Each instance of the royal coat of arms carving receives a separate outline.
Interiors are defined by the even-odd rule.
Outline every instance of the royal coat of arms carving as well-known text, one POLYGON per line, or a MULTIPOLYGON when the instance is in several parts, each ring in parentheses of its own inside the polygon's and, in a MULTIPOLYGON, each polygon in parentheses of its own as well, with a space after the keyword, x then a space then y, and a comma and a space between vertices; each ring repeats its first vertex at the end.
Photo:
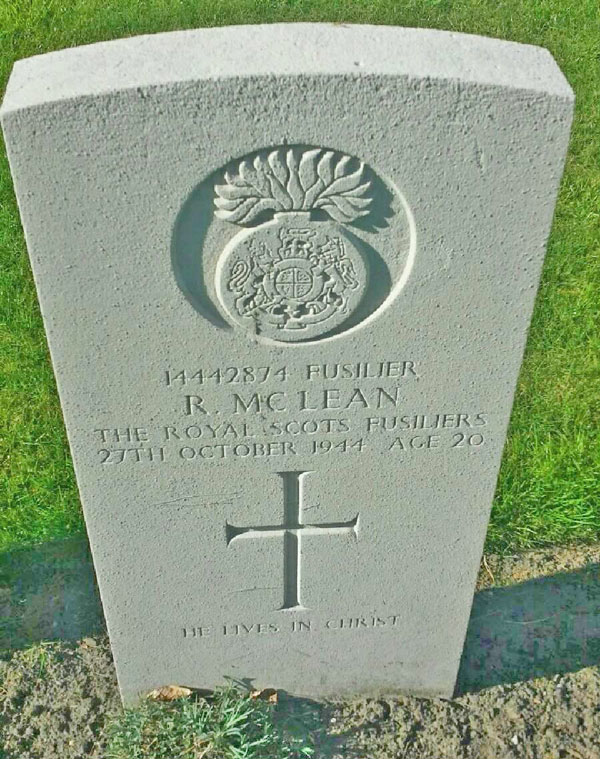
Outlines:
POLYGON ((364 164, 348 156, 324 149, 277 148, 252 160, 241 160, 235 171, 226 171, 214 185, 215 216, 223 220, 243 227, 226 246, 218 263, 216 288, 219 299, 234 323, 257 335, 285 342, 303 341, 325 335, 343 324, 358 307, 368 286, 368 269, 359 239, 346 228, 353 222, 369 214, 372 201, 371 188, 364 164))

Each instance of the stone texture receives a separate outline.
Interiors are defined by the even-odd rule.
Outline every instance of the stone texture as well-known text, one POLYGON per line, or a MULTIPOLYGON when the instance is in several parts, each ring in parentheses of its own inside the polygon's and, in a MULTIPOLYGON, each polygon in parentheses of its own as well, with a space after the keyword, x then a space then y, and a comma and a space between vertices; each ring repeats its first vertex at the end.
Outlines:
POLYGON ((229 678, 309 696, 398 692, 449 696, 453 691, 510 410, 568 140, 574 97, 547 50, 439 31, 301 24, 191 31, 116 41, 36 57, 16 63, 2 107, 2 122, 69 436, 122 694, 127 701, 166 682, 209 688, 229 678))

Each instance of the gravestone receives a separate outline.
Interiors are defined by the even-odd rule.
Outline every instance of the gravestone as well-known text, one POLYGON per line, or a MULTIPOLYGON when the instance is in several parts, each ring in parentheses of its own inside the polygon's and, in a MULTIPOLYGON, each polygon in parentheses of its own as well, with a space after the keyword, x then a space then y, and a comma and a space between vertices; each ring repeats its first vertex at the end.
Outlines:
POLYGON ((129 702, 148 689, 169 683, 211 688, 230 678, 255 687, 271 686, 307 697, 408 691, 423 695, 452 695, 518 373, 568 141, 574 95, 545 49, 465 35, 399 28, 298 24, 187 31, 115 41, 47 54, 16 63, 2 107, 2 123, 59 390, 122 694, 129 702))

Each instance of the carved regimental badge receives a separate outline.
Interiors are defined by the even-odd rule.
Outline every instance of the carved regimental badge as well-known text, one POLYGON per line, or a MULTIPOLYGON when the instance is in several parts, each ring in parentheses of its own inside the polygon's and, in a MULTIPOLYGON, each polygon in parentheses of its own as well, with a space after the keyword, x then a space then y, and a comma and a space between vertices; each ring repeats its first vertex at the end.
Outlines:
POLYGON ((343 324, 358 307, 368 286, 368 268, 358 239, 347 227, 360 218, 369 215, 372 201, 372 188, 363 163, 346 155, 325 150, 282 147, 241 161, 237 167, 220 175, 213 186, 217 218, 243 227, 225 247, 217 265, 216 290, 222 305, 235 323, 255 334, 285 342, 302 341, 326 334, 343 324))

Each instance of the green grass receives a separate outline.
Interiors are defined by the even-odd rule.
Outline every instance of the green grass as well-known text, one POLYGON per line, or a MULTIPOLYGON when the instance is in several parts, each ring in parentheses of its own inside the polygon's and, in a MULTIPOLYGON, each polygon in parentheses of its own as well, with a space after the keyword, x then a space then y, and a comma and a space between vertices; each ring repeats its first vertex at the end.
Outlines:
POLYGON ((313 755, 313 750, 300 738, 285 737, 273 719, 271 706, 259 700, 253 700, 232 689, 216 691, 210 700, 188 698, 166 703, 145 701, 137 709, 128 709, 108 726, 107 733, 109 737, 105 759, 175 759, 179 757, 191 759, 302 759, 313 755))
MULTIPOLYGON (((514 409, 488 536, 487 551, 504 551, 555 543, 593 540, 600 538, 600 296, 600 5, 595 0, 273 0, 2 0, 0 7, 0 82, 4 84, 15 59, 64 47, 129 35, 200 26, 283 21, 324 21, 376 23, 432 27, 482 34, 545 46, 553 53, 577 93, 576 117, 570 152, 514 409)), ((0 457, 4 469, 0 497, 0 549, 66 536, 84 530, 77 492, 6 160, 0 159, 0 334, 2 352, 0 418, 5 431, 0 457)))

